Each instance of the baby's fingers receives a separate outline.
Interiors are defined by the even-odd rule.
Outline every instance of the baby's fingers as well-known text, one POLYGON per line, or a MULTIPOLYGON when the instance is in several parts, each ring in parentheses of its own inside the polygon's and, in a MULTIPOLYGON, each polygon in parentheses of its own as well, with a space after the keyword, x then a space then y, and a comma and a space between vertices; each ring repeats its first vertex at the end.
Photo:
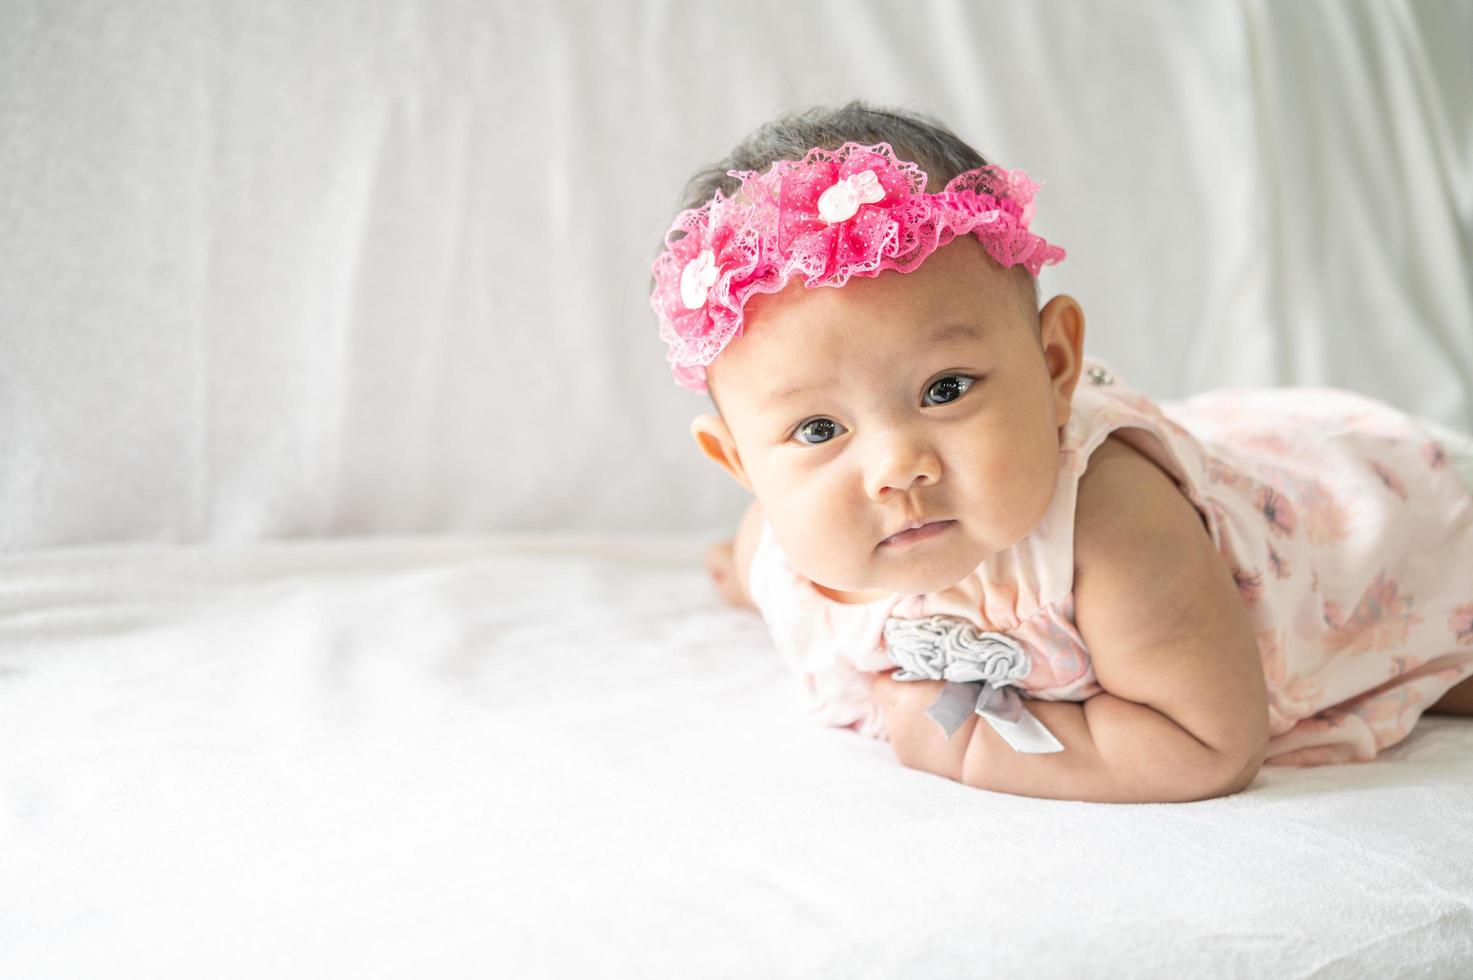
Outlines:
POLYGON ((897 698, 905 682, 894 681, 891 675, 893 671, 875 674, 871 691, 871 697, 875 704, 882 710, 891 707, 897 698))
POLYGON ((951 737, 925 712, 935 700, 944 684, 940 681, 895 681, 887 675, 877 675, 871 696, 882 713, 891 745, 898 761, 904 766, 960 781, 970 726, 966 726, 951 737))

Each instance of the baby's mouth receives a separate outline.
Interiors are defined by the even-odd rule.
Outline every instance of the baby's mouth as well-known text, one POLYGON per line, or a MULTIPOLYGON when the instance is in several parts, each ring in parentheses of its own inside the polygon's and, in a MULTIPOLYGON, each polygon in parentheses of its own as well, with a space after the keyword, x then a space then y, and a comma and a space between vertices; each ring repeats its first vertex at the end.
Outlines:
POLYGON ((958 522, 948 519, 928 522, 916 527, 902 531, 880 541, 880 547, 890 549, 907 549, 923 542, 932 540, 944 534, 958 522))

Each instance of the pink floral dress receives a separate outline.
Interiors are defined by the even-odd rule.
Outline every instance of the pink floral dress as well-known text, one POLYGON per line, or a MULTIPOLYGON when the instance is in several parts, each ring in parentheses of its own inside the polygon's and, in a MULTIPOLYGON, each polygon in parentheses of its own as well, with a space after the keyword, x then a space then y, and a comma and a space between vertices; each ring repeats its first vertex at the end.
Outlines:
POLYGON ((1077 486, 1091 453, 1113 432, 1170 473, 1203 517, 1255 626, 1269 696, 1270 740, 1267 764, 1308 765, 1367 760, 1406 737, 1423 711, 1473 670, 1473 494, 1454 469, 1450 446, 1405 412, 1353 393, 1329 388, 1234 389, 1156 403, 1123 384, 1103 362, 1088 358, 1061 441, 1058 481, 1053 501, 1038 525, 1014 546, 987 559, 972 575, 942 592, 891 596, 863 604, 836 603, 791 567, 766 522, 749 571, 749 588, 782 657, 807 689, 816 720, 886 739, 882 718, 869 700, 873 674, 897 666, 886 649, 885 624, 892 618, 956 617, 1006 638, 1026 653, 1025 674, 1010 682, 1028 699, 1083 701, 1101 690, 1073 618, 1073 531, 1077 486))

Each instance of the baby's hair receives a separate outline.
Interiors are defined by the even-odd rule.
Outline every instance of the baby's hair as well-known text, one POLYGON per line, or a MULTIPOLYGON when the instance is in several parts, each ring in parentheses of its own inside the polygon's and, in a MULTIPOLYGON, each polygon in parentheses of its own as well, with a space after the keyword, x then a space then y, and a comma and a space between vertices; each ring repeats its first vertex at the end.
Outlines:
MULTIPOLYGON (((989 161, 934 117, 915 111, 872 106, 858 99, 836 108, 818 106, 774 118, 743 138, 726 157, 697 171, 687 183, 683 196, 682 209, 699 208, 710 200, 718 189, 729 198, 741 187, 740 179, 727 175, 730 170, 765 172, 776 160, 798 160, 815 147, 833 150, 850 141, 871 145, 886 141, 900 159, 915 162, 927 175, 926 193, 938 193, 955 175, 989 165, 989 161)), ((1022 297, 1036 312, 1040 298, 1037 280, 1020 264, 1010 270, 1020 288, 1022 297)), ((720 411, 711 374, 707 376, 708 393, 719 415, 720 411)))

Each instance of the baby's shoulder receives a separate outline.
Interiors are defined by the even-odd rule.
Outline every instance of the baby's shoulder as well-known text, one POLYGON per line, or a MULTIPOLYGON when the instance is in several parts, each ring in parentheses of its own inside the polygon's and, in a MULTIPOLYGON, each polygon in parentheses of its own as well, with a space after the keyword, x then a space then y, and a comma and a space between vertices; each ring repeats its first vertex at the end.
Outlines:
POLYGON ((1151 529, 1150 537, 1169 547, 1172 533, 1194 535, 1198 530, 1211 537, 1205 517, 1199 513, 1175 478, 1152 458, 1113 432, 1090 454, 1085 471, 1080 476, 1076 492, 1074 522, 1074 550, 1076 566, 1103 548, 1120 547, 1123 531, 1151 529), (1181 519, 1195 514, 1196 521, 1166 519, 1173 515, 1181 519))
POLYGON ((1188 638, 1251 636, 1246 611, 1233 578, 1218 551, 1205 517, 1173 477, 1146 455, 1122 440, 1116 446, 1101 445, 1090 459, 1089 471, 1081 477, 1076 504, 1072 595, 1075 626, 1091 654, 1102 685, 1111 688, 1099 659, 1114 663, 1132 651, 1164 648, 1188 638))

